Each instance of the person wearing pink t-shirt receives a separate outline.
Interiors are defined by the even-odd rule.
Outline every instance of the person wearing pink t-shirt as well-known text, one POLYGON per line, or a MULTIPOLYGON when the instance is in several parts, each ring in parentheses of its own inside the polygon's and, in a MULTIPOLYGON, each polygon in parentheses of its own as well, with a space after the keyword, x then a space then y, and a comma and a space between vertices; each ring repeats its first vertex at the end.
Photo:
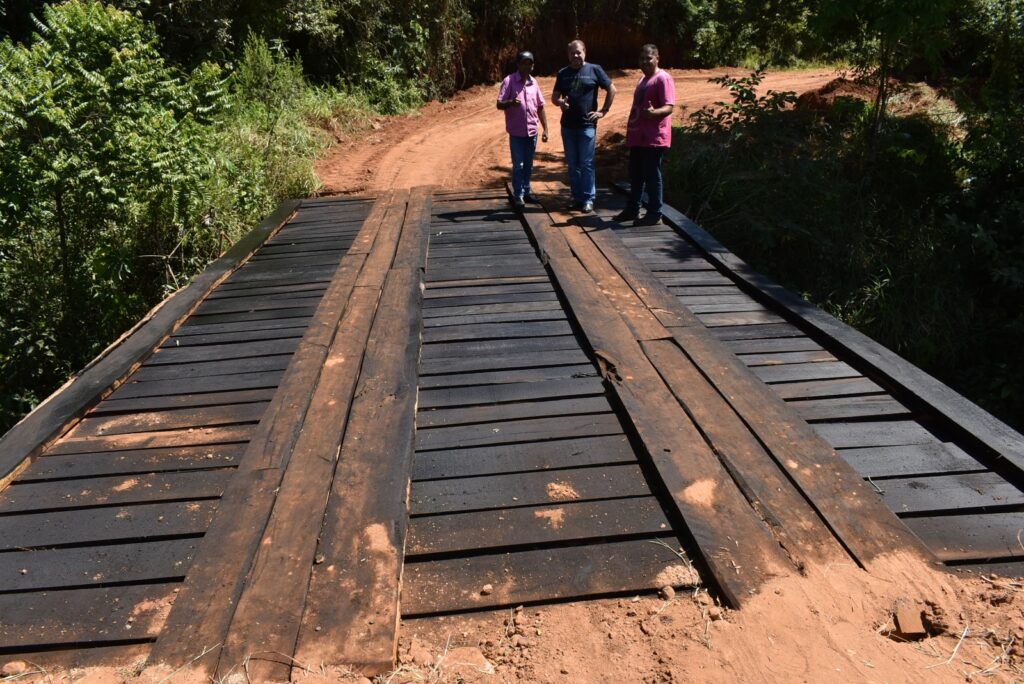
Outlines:
POLYGON ((663 158, 671 143, 671 116, 673 112, 675 96, 673 79, 669 73, 659 68, 659 54, 656 46, 648 44, 641 48, 639 63, 643 76, 636 87, 627 126, 627 145, 629 149, 629 171, 631 187, 627 207, 614 218, 618 222, 634 221, 634 225, 659 225, 662 221, 661 213, 663 189, 661 165, 663 158), (643 218, 638 217, 645 188, 647 195, 647 211, 643 218))
POLYGON ((497 104, 497 108, 504 111, 512 162, 512 203, 517 207, 522 208, 527 200, 532 202, 530 183, 533 161, 537 143, 538 121, 543 128, 542 141, 548 142, 548 124, 544 109, 545 101, 538 84, 531 74, 534 64, 534 58, 532 52, 524 51, 517 55, 517 70, 505 78, 500 87, 497 104))

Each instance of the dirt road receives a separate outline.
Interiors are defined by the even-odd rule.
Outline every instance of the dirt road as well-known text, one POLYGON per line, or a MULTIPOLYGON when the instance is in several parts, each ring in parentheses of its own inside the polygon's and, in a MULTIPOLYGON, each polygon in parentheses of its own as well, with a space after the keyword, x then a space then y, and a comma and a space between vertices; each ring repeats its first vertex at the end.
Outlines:
MULTIPOLYGON (((371 130, 333 148, 317 167, 325 193, 346 193, 429 184, 445 187, 475 187, 500 185, 509 176, 509 154, 502 115, 495 107, 498 86, 478 86, 460 93, 447 103, 432 102, 414 114, 386 119, 379 129, 371 130)), ((727 94, 719 85, 706 82, 709 78, 728 72, 739 74, 739 70, 712 69, 708 70, 670 70, 675 80, 678 108, 675 119, 677 123, 702 106, 724 99, 727 94)), ((599 146, 614 144, 608 140, 624 133, 633 88, 640 75, 638 69, 610 73, 619 93, 611 112, 599 125, 599 146)), ((820 86, 834 78, 836 73, 823 69, 770 73, 763 84, 763 89, 790 90, 800 93, 820 86)), ((534 177, 559 177, 563 170, 561 141, 558 132, 558 110, 552 107, 550 112, 551 138, 547 144, 539 143, 534 177)), ((554 85, 554 77, 539 77, 542 90, 548 98, 554 85)))

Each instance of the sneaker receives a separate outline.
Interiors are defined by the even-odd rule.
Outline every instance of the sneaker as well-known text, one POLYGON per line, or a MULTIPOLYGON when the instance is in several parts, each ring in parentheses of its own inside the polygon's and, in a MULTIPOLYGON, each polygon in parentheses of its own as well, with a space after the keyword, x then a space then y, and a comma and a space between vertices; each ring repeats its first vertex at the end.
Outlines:
POLYGON ((637 220, 639 217, 639 212, 626 209, 613 216, 613 220, 620 223, 623 223, 637 220))
POLYGON ((635 226, 655 226, 660 225, 663 223, 661 214, 652 215, 649 211, 641 218, 636 219, 634 223, 635 226))
POLYGON ((522 198, 525 203, 530 204, 538 204, 539 202, 536 197, 535 197, 530 193, 525 193, 522 198))
POLYGON ((594 207, 593 203, 588 201, 583 204, 580 210, 583 213, 588 214, 594 212, 594 207))
POLYGON ((521 209, 525 207, 524 198, 521 196, 513 196, 511 200, 511 204, 515 207, 521 209))
POLYGON ((572 201, 568 206, 568 211, 580 211, 584 208, 584 203, 576 201, 572 201))

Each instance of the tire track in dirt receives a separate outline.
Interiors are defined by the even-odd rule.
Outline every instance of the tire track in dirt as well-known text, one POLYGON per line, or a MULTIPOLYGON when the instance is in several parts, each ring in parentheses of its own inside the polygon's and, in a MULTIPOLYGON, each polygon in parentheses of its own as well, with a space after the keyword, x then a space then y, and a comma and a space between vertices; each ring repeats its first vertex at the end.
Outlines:
MULTIPOLYGON (((317 172, 324 185, 322 193, 353 193, 430 184, 445 188, 501 186, 509 175, 509 152, 502 114, 495 107, 497 85, 475 87, 459 93, 449 102, 431 102, 413 114, 386 118, 378 128, 356 134, 353 140, 334 146, 317 165, 317 172)), ((731 69, 669 70, 675 80, 677 99, 676 124, 703 106, 727 99, 727 93, 716 84, 708 83, 707 79, 724 73, 743 74, 745 70, 731 69)), ((640 75, 638 69, 610 71, 618 93, 613 109, 599 126, 599 146, 619 144, 618 136, 624 134, 633 88, 640 75)), ((558 109, 549 106, 551 134, 548 144, 539 143, 534 178, 559 179, 564 175, 563 153, 558 128, 558 109)), ((762 85, 762 92, 768 89, 802 91, 819 87, 835 77, 837 73, 824 69, 768 73, 762 85)), ((551 76, 537 77, 547 99, 555 82, 551 76)))

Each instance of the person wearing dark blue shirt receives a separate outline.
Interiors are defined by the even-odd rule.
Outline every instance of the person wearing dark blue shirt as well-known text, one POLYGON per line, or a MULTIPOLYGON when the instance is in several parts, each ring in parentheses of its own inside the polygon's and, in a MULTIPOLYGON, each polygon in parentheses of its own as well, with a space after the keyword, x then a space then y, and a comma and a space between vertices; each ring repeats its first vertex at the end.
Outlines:
POLYGON ((586 50, 583 41, 575 40, 568 44, 569 65, 558 71, 551 101, 562 110, 561 129, 566 161, 568 167, 572 199, 571 208, 586 213, 592 212, 596 193, 596 177, 594 163, 597 121, 607 115, 615 96, 615 88, 605 71, 598 65, 585 62, 586 50), (604 89, 606 93, 603 105, 598 109, 598 89, 604 89))

